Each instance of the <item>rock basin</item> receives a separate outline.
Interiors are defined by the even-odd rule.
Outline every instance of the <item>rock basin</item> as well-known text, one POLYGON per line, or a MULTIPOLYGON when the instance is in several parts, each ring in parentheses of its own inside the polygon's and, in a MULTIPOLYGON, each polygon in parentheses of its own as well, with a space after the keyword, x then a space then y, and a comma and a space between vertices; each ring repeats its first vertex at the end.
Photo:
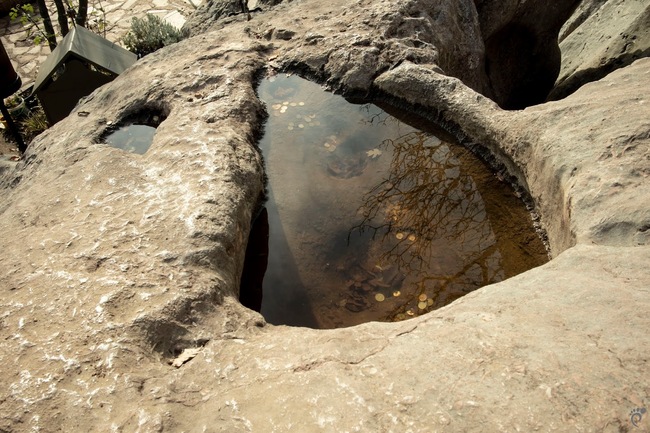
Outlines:
MULTIPOLYGON (((386 321, 404 320, 441 307, 482 286, 500 281, 547 262, 547 253, 518 192, 502 182, 482 162, 438 128, 447 141, 402 122, 372 104, 355 105, 325 91, 315 84, 295 76, 281 74, 261 81, 258 91, 270 114, 260 146, 265 159, 269 197, 265 204, 268 227, 257 235, 269 239, 259 253, 247 251, 247 257, 256 257, 268 251, 268 265, 265 269, 261 312, 269 323, 326 328, 349 326, 373 320, 386 321)), ((249 284, 250 279, 245 268, 242 282, 249 284)), ((243 284, 241 291, 255 290, 243 284)))
POLYGON ((633 417, 649 404, 647 331, 650 327, 648 175, 650 61, 639 60, 575 91, 565 99, 508 113, 475 90, 481 63, 480 27, 471 2, 322 2, 303 0, 273 7, 247 21, 245 16, 222 17, 210 31, 146 57, 119 78, 91 95, 79 109, 91 114, 63 120, 31 143, 23 160, 2 178, 0 212, 4 246, 1 253, 0 428, 5 431, 322 431, 591 431, 618 432, 650 429, 647 416, 633 417), (376 93, 441 120, 469 147, 477 143, 531 194, 549 237, 553 258, 549 263, 502 282, 486 286, 437 311, 400 323, 369 323, 345 329, 318 330, 270 325, 236 301, 250 222, 264 188, 262 159, 255 148, 265 114, 253 86, 262 70, 273 67, 302 69, 334 88, 376 93), (142 158, 94 143, 105 124, 153 102, 167 102, 170 116, 159 128, 149 151, 142 158), (289 40, 273 38, 275 28, 293 31, 289 40))

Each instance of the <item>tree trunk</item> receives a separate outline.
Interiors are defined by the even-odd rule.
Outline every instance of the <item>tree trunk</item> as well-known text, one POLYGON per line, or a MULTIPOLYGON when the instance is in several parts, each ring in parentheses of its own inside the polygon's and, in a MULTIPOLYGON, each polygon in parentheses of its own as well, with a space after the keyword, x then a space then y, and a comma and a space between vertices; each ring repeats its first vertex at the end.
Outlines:
POLYGON ((55 5, 57 10, 57 16, 59 25, 60 25, 62 36, 65 37, 69 31, 66 9, 64 3, 63 5, 63 0, 54 0, 55 5))
POLYGON ((36 0, 40 15, 43 21, 43 25, 47 40, 51 51, 55 49, 57 45, 56 37, 49 13, 45 4, 45 0, 36 0))
POLYGON ((88 0, 79 0, 79 5, 76 17, 76 24, 81 26, 84 27, 86 26, 87 12, 88 8, 88 0))

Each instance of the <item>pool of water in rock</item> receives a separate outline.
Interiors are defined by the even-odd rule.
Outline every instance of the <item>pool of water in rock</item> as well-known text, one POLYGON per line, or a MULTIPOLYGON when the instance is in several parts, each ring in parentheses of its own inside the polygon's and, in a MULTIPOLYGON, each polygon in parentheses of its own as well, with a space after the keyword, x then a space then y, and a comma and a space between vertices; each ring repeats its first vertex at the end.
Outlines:
POLYGON ((373 104, 354 105, 310 82, 295 76, 281 75, 263 80, 258 91, 270 114, 260 146, 265 157, 269 196, 263 216, 258 219, 255 232, 263 225, 261 239, 265 239, 266 219, 268 215, 268 265, 264 274, 261 312, 269 323, 322 328, 345 327, 369 321, 397 321, 420 315, 445 305, 478 288, 507 278, 544 263, 547 255, 543 244, 534 230, 530 214, 512 189, 501 181, 466 149, 446 138, 418 130, 390 116, 373 104))
POLYGON ((152 143, 157 128, 151 126, 139 124, 131 124, 126 126, 123 126, 107 135, 105 138, 105 142, 111 146, 117 148, 133 153, 140 154, 144 154, 148 150, 152 143))

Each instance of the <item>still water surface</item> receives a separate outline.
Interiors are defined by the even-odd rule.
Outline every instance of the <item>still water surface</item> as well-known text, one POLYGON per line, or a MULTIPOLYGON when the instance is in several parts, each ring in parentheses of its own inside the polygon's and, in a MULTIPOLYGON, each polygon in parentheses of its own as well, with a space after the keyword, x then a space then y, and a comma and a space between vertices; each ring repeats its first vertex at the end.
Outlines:
POLYGON ((129 124, 131 125, 123 126, 107 135, 105 138, 106 143, 113 147, 121 149, 131 153, 142 154, 146 153, 153 141, 154 136, 156 132, 156 128, 151 126, 139 124, 129 124))
POLYGON ((497 179, 484 164, 462 147, 443 138, 416 129, 390 116, 373 104, 355 105, 299 77, 282 75, 263 80, 258 91, 270 114, 260 146, 264 154, 268 179, 269 258, 263 285, 262 313, 269 323, 326 328, 345 327, 373 320, 388 321, 403 320, 436 309, 482 286, 497 282, 544 263, 547 259, 545 248, 533 228, 530 215, 512 189, 497 179))

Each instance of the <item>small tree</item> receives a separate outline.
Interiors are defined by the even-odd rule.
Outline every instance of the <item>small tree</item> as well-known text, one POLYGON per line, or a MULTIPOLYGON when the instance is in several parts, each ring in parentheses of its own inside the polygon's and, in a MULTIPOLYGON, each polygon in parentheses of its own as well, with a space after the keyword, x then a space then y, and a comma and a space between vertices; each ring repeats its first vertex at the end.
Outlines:
MULTIPOLYGON (((34 44, 39 44, 44 41, 47 41, 51 51, 57 46, 56 34, 52 22, 45 0, 35 0, 39 11, 37 16, 32 4, 25 4, 11 9, 10 18, 13 20, 19 19, 25 28, 29 37, 33 37, 34 44)), ((77 0, 76 6, 72 0, 54 0, 57 15, 57 19, 61 32, 61 36, 65 36, 69 31, 69 24, 85 27, 87 22, 88 6, 88 0, 77 0)), ((104 12, 100 2, 99 11, 104 12)))
POLYGON ((57 10, 57 14, 59 26, 60 27, 62 36, 65 37, 69 31, 67 12, 66 14, 66 8, 62 0, 54 0, 55 6, 57 10))
POLYGON ((51 50, 53 50, 57 45, 49 14, 47 14, 47 19, 43 19, 42 13, 40 16, 36 16, 36 12, 31 4, 24 4, 18 7, 12 8, 9 15, 11 20, 19 19, 24 27, 28 37, 32 38, 33 42, 37 45, 47 40, 51 50), (45 20, 42 27, 40 23, 45 20))

